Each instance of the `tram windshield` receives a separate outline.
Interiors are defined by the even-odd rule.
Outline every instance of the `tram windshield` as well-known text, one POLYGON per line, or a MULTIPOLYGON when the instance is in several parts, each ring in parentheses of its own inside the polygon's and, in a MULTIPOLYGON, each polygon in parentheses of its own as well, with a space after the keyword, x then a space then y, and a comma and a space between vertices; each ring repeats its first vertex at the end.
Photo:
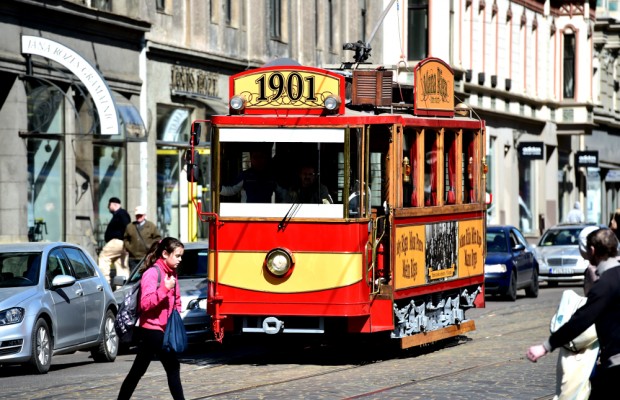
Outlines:
POLYGON ((345 203, 358 210, 348 210, 351 216, 359 215, 359 205, 355 201, 355 183, 359 181, 359 162, 345 162, 346 155, 350 154, 357 159, 357 140, 353 139, 351 149, 345 152, 345 129, 287 129, 221 128, 219 132, 220 188, 220 215, 224 217, 327 218, 343 218, 345 203), (344 201, 350 197, 354 201, 344 201))

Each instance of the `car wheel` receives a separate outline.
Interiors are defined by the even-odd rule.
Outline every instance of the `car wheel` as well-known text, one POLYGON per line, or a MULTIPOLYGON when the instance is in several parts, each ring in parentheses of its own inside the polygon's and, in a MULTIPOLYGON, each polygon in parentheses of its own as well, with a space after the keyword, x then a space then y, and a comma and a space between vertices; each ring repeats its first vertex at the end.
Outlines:
POLYGON ((517 281, 516 272, 513 270, 511 277, 505 296, 507 300, 512 301, 516 301, 517 295, 517 281))
POLYGON ((119 346, 119 339, 116 333, 114 326, 115 314, 109 309, 106 314, 101 334, 102 340, 98 348, 91 351, 91 355, 95 362, 113 362, 116 358, 119 346))
POLYGON ((37 373, 42 374, 46 374, 49 370, 51 365, 52 351, 52 341, 49 328, 47 322, 42 319, 38 319, 33 330, 31 341, 31 357, 29 361, 29 367, 37 373))
POLYGON ((526 295, 528 297, 533 298, 537 298, 539 293, 539 289, 538 272, 537 268, 534 268, 532 272, 532 280, 530 284, 530 286, 525 289, 526 295))

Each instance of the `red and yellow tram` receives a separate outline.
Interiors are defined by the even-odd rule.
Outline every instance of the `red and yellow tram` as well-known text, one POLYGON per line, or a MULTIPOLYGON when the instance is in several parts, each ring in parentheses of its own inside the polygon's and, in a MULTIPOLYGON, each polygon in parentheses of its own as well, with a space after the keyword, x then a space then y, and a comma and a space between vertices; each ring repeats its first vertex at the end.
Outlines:
POLYGON ((430 58, 419 63, 414 70, 414 85, 406 87, 393 83, 393 71, 382 69, 328 70, 296 65, 272 66, 247 71, 230 77, 230 114, 193 122, 188 155, 188 178, 195 186, 210 187, 208 200, 192 194, 199 218, 209 225, 210 256, 208 309, 216 338, 221 341, 225 332, 252 333, 384 333, 400 341, 403 348, 440 340, 476 329, 473 321, 464 317, 467 308, 484 306, 485 201, 485 125, 478 119, 455 113, 453 70, 440 59, 430 58), (199 146, 210 146, 210 159, 199 160, 199 146))

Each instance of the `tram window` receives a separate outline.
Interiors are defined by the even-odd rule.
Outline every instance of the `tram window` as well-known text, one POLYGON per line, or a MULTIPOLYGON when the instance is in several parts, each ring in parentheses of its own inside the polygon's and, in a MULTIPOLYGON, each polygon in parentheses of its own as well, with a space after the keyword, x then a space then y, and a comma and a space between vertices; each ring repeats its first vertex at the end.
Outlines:
POLYGON ((426 130, 424 142, 425 156, 425 163, 424 167, 425 183, 424 194, 425 192, 425 206, 433 206, 437 205, 437 167, 438 169, 437 160, 437 135, 432 131, 426 130))
POLYGON ((338 218, 343 218, 343 201, 338 199, 339 169, 338 155, 344 153, 344 129, 234 129, 220 129, 219 175, 220 189, 220 215, 236 217, 277 217, 338 218), (256 142, 248 139, 259 138, 268 142, 256 142), (317 139, 325 139, 320 143, 317 139))
POLYGON ((463 203, 471 203, 475 202, 475 194, 474 190, 475 176, 474 177, 475 169, 475 154, 474 150, 475 138, 473 133, 469 132, 469 134, 464 134, 462 147, 463 151, 462 158, 462 174, 463 178, 462 183, 462 197, 463 203))
MULTIPOLYGON (((417 132, 414 130, 407 130, 405 133, 405 143, 403 155, 403 159, 407 158, 409 165, 410 173, 406 176, 403 177, 403 207, 418 207, 420 204, 417 191, 418 185, 417 179, 418 175, 417 140, 417 132)), ((405 169, 407 165, 403 165, 403 169, 405 169)))
POLYGON ((445 162, 444 171, 446 171, 445 178, 445 204, 456 204, 456 187, 457 181, 456 166, 457 142, 455 133, 450 131, 446 131, 444 137, 444 158, 445 162))

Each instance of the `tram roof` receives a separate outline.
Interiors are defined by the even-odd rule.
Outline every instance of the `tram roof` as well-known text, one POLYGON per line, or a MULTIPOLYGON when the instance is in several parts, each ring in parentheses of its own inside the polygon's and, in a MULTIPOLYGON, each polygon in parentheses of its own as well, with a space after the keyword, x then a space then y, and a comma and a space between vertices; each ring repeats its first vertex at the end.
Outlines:
POLYGON ((346 109, 345 115, 316 116, 318 115, 286 115, 285 113, 264 115, 218 115, 211 118, 212 123, 217 126, 243 126, 247 127, 254 126, 302 127, 317 126, 342 126, 388 124, 398 124, 411 127, 422 127, 462 129, 480 129, 485 127, 485 121, 466 117, 435 117, 417 116, 405 113, 377 113, 346 109))

